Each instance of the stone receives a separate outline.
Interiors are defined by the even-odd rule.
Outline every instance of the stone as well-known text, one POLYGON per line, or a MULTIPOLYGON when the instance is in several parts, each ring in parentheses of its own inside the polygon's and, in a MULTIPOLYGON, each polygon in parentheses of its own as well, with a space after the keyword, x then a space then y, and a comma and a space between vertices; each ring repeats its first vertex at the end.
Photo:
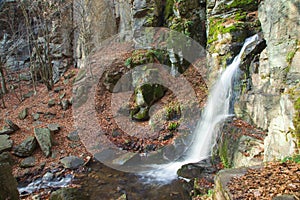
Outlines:
POLYGON ((48 102, 48 107, 50 108, 56 105, 55 99, 50 99, 48 102))
POLYGON ((68 110, 69 106, 70 106, 70 104, 69 100, 65 99, 61 101, 61 106, 64 111, 68 110))
POLYGON ((5 119, 5 123, 13 130, 16 131, 20 129, 18 125, 17 125, 9 119, 5 119))
POLYGON ((29 92, 23 95, 23 99, 29 98, 33 96, 34 95, 34 91, 29 91, 29 92))
POLYGON ((74 131, 70 133, 67 135, 67 138, 71 141, 79 141, 80 139, 79 134, 78 136, 78 131, 74 131))
POLYGON ((59 132, 60 128, 60 125, 56 123, 52 123, 54 124, 48 124, 47 127, 50 131, 51 133, 55 133, 59 132))
POLYGON ((0 163, 8 163, 12 166, 15 162, 12 156, 9 152, 4 152, 0 154, 0 163))
POLYGON ((28 115, 28 108, 23 109, 19 114, 18 117, 20 120, 24 120, 28 115))
POLYGON ((13 141, 9 139, 9 135, 0 135, 0 153, 5 152, 3 151, 8 151, 12 148, 13 142, 13 141))
POLYGON ((19 74, 19 80, 24 81, 30 81, 31 80, 31 76, 30 73, 23 73, 19 74))
POLYGON ((6 134, 10 134, 16 131, 14 131, 14 130, 5 126, 5 128, 4 126, 2 130, 0 130, 0 135, 6 134))
POLYGON ((278 195, 272 198, 272 200, 296 200, 295 196, 293 195, 286 195, 282 194, 284 195, 278 195))
POLYGON ((51 193, 50 198, 50 200, 83 200, 90 199, 87 197, 89 196, 84 193, 78 188, 61 188, 51 193))
POLYGON ((32 115, 33 119, 36 121, 39 119, 40 115, 41 114, 35 113, 33 114, 32 115))
POLYGON ((16 200, 20 199, 19 197, 19 193, 17 189, 17 182, 15 178, 13 177, 12 173, 12 169, 9 163, 3 162, 5 163, 0 162, 0 169, 1 167, 0 174, 0 199, 7 200, 5 199, 16 200))
POLYGON ((50 181, 54 178, 54 174, 50 172, 47 172, 47 173, 43 175, 42 180, 45 181, 50 181))
POLYGON ((33 157, 28 157, 26 158, 21 162, 20 167, 23 168, 28 168, 36 166, 35 165, 35 158, 33 157))
POLYGON ((83 165, 84 164, 84 160, 75 156, 67 156, 69 157, 65 157, 59 161, 63 164, 64 168, 71 169, 76 169, 83 165))
POLYGON ((50 156, 51 152, 52 143, 51 134, 50 130, 47 128, 34 128, 34 134, 41 149, 45 156, 48 157, 50 156))
POLYGON ((183 177, 188 179, 192 179, 196 177, 199 178, 209 177, 210 176, 216 172, 216 170, 213 166, 209 158, 205 160, 201 161, 198 163, 194 163, 183 165, 177 172, 178 176, 183 177))
POLYGON ((13 153, 18 156, 21 157, 26 157, 31 156, 36 148, 37 144, 36 138, 32 136, 28 136, 23 142, 17 146, 13 148, 13 153))
POLYGON ((149 120, 150 116, 149 115, 149 109, 145 107, 141 107, 137 113, 132 116, 133 121, 134 120, 141 121, 145 121, 149 120))

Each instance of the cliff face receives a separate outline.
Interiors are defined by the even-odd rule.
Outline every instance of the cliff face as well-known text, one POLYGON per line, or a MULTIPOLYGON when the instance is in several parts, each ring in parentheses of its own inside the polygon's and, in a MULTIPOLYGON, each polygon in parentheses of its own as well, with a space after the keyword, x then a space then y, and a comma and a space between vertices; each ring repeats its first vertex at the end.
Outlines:
POLYGON ((299 108, 297 108, 296 103, 299 99, 299 88, 300 68, 299 63, 300 59, 299 44, 299 11, 300 5, 299 1, 290 1, 282 0, 276 1, 265 0, 259 5, 258 14, 262 29, 267 45, 266 49, 260 54, 258 66, 251 66, 249 69, 249 90, 242 95, 239 101, 236 105, 236 112, 238 116, 250 121, 263 129, 269 131, 264 143, 265 150, 264 155, 266 161, 270 161, 274 159, 281 159, 294 153, 297 144, 296 140, 299 139, 298 119, 299 115, 299 108))

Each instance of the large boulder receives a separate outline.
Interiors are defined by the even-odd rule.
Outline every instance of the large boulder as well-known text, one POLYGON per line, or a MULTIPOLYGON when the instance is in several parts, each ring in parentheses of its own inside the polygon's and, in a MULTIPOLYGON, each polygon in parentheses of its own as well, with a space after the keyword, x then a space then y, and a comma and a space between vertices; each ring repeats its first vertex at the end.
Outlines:
POLYGON ((32 136, 28 136, 23 142, 17 146, 13 148, 13 153, 18 156, 21 157, 26 157, 31 156, 36 148, 37 144, 36 138, 32 136))
POLYGON ((19 198, 19 193, 17 189, 17 182, 15 178, 13 177, 12 173, 12 169, 8 162, 0 162, 0 169, 1 167, 0 174, 0 199, 6 200, 7 199, 14 200, 18 200, 19 198))
POLYGON ((35 128, 34 131, 35 138, 36 138, 39 145, 41 149, 46 157, 50 156, 51 152, 52 143, 51 134, 50 130, 47 128, 35 128))

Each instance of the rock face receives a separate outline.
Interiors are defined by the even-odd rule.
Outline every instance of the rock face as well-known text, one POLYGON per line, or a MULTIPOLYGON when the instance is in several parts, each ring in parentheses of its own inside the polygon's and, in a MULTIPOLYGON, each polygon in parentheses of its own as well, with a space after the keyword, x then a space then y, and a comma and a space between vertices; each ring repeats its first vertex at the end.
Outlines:
POLYGON ((50 130, 47 128, 35 128, 34 131, 35 136, 39 145, 41 149, 47 158, 49 155, 50 157, 52 144, 51 134, 50 130))
POLYGON ((19 198, 19 193, 17 189, 17 182, 15 178, 13 177, 12 173, 12 169, 8 162, 0 162, 0 169, 1 167, 0 174, 0 199, 5 199, 18 200, 19 198))
POLYGON ((35 138, 36 137, 30 136, 28 137, 19 145, 15 147, 14 148, 13 150, 15 155, 19 156, 20 157, 26 157, 31 156, 35 149, 37 145, 37 142, 35 138))
POLYGON ((299 135, 299 121, 297 117, 297 101, 299 101, 300 93, 299 89, 300 69, 298 63, 300 59, 299 42, 299 5, 299 1, 292 1, 280 0, 275 2, 268 0, 260 3, 258 11, 258 16, 261 23, 263 33, 268 47, 252 62, 247 72, 249 75, 244 81, 248 83, 238 102, 235 105, 235 111, 238 116, 250 122, 267 131, 268 135, 264 141, 264 155, 265 161, 271 161, 275 159, 281 159, 294 153, 299 135))

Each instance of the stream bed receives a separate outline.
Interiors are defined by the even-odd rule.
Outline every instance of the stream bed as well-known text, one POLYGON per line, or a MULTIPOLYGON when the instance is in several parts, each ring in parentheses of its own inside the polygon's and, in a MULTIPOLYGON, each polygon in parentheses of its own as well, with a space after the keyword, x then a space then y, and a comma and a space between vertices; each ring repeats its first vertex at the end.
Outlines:
POLYGON ((142 200, 151 199, 160 200, 158 199, 171 200, 176 199, 181 200, 190 199, 189 192, 191 189, 189 185, 186 181, 179 179, 174 180, 168 184, 163 185, 154 182, 150 184, 145 182, 141 177, 132 173, 128 173, 115 170, 108 167, 98 162, 93 162, 90 166, 89 172, 81 176, 74 181, 74 183, 80 185, 81 190, 92 200, 111 199, 117 199, 122 195, 126 194, 128 200, 142 200))

